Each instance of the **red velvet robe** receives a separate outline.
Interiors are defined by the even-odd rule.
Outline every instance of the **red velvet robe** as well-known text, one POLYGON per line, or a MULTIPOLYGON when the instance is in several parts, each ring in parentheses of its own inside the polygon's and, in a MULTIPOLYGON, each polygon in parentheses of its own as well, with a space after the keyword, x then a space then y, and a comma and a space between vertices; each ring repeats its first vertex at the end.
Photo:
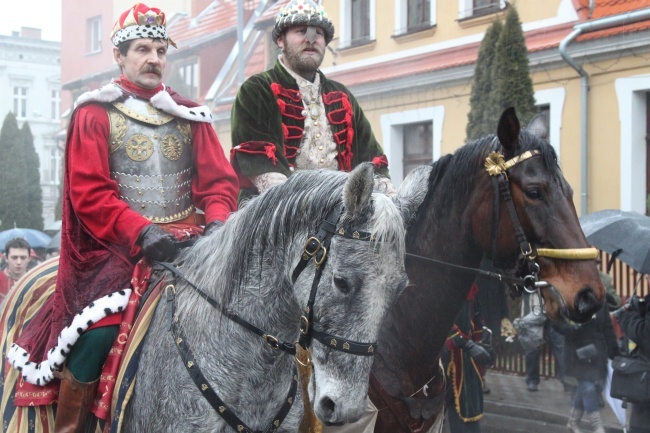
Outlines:
MULTIPOLYGON (((66 165, 64 178, 61 253, 55 293, 44 305, 40 312, 27 326, 16 344, 29 353, 29 360, 38 363, 46 357, 47 351, 56 346, 59 335, 64 328, 69 326, 76 314, 99 298, 129 287, 134 265, 142 255, 136 240, 141 230, 151 222, 133 210, 119 198, 118 185, 109 175, 109 120, 104 103, 92 102, 76 108, 68 128, 66 148, 66 165)), ((191 122, 193 141, 192 150, 195 170, 192 187, 194 206, 204 211, 206 223, 216 220, 224 221, 230 213, 236 210, 238 187, 237 178, 223 151, 211 123, 191 122)), ((122 76, 116 83, 123 88, 147 100, 163 88, 149 90, 140 88, 122 76)), ((195 108, 196 104, 167 89, 173 100, 180 105, 195 108)))

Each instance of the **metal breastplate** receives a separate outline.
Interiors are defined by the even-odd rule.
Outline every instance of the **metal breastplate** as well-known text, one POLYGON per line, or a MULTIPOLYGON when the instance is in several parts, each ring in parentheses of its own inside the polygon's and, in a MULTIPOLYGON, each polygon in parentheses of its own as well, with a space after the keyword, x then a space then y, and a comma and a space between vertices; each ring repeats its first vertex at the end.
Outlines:
POLYGON ((175 117, 157 109, 147 102, 136 98, 129 98, 122 102, 114 102, 106 106, 110 122, 110 176, 118 183, 120 199, 128 203, 129 207, 153 222, 166 223, 180 220, 191 214, 194 210, 191 187, 193 175, 191 126, 189 121, 175 117))

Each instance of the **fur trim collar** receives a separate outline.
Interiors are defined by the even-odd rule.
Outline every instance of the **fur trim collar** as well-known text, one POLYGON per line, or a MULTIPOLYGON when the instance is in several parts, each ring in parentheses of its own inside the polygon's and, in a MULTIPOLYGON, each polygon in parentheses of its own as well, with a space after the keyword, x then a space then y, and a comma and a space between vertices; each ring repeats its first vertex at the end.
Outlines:
MULTIPOLYGON (((150 98, 151 105, 174 116, 193 121, 208 123, 212 123, 212 114, 210 108, 204 105, 193 107, 188 107, 178 104, 167 91, 165 85, 163 89, 150 98)), ((114 81, 95 90, 87 92, 79 96, 75 103, 75 108, 83 104, 92 102, 109 103, 121 98, 125 92, 114 81)))

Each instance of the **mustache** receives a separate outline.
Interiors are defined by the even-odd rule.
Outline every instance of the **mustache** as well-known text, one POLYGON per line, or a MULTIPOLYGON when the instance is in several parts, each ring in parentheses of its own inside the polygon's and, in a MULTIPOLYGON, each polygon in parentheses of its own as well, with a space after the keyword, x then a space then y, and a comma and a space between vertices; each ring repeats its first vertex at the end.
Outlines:
POLYGON ((158 67, 154 66, 148 66, 143 69, 144 74, 145 73, 154 73, 159 76, 163 75, 162 74, 162 70, 158 67))

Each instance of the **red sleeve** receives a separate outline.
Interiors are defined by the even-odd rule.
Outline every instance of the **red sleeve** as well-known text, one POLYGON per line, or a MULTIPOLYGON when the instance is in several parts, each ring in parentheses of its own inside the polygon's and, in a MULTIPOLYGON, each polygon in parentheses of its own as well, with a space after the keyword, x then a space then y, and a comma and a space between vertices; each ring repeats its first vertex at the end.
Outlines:
POLYGON ((2 301, 7 294, 8 292, 8 278, 4 272, 0 270, 0 302, 3 302, 2 301))
POLYGON ((234 170, 225 155, 222 147, 212 126, 207 123, 193 122, 192 126, 193 140, 193 156, 195 168, 194 178, 192 187, 195 206, 205 212, 206 224, 216 220, 225 221, 228 216, 237 209, 237 198, 239 190, 238 181, 234 170))
POLYGON ((110 128, 107 112, 103 106, 92 104, 79 108, 75 114, 74 124, 67 142, 67 171, 69 178, 71 204, 76 215, 93 237, 106 242, 128 247, 132 256, 139 254, 139 246, 134 244, 141 230, 152 222, 130 209, 127 203, 119 199, 118 184, 110 178, 108 144, 110 128))

